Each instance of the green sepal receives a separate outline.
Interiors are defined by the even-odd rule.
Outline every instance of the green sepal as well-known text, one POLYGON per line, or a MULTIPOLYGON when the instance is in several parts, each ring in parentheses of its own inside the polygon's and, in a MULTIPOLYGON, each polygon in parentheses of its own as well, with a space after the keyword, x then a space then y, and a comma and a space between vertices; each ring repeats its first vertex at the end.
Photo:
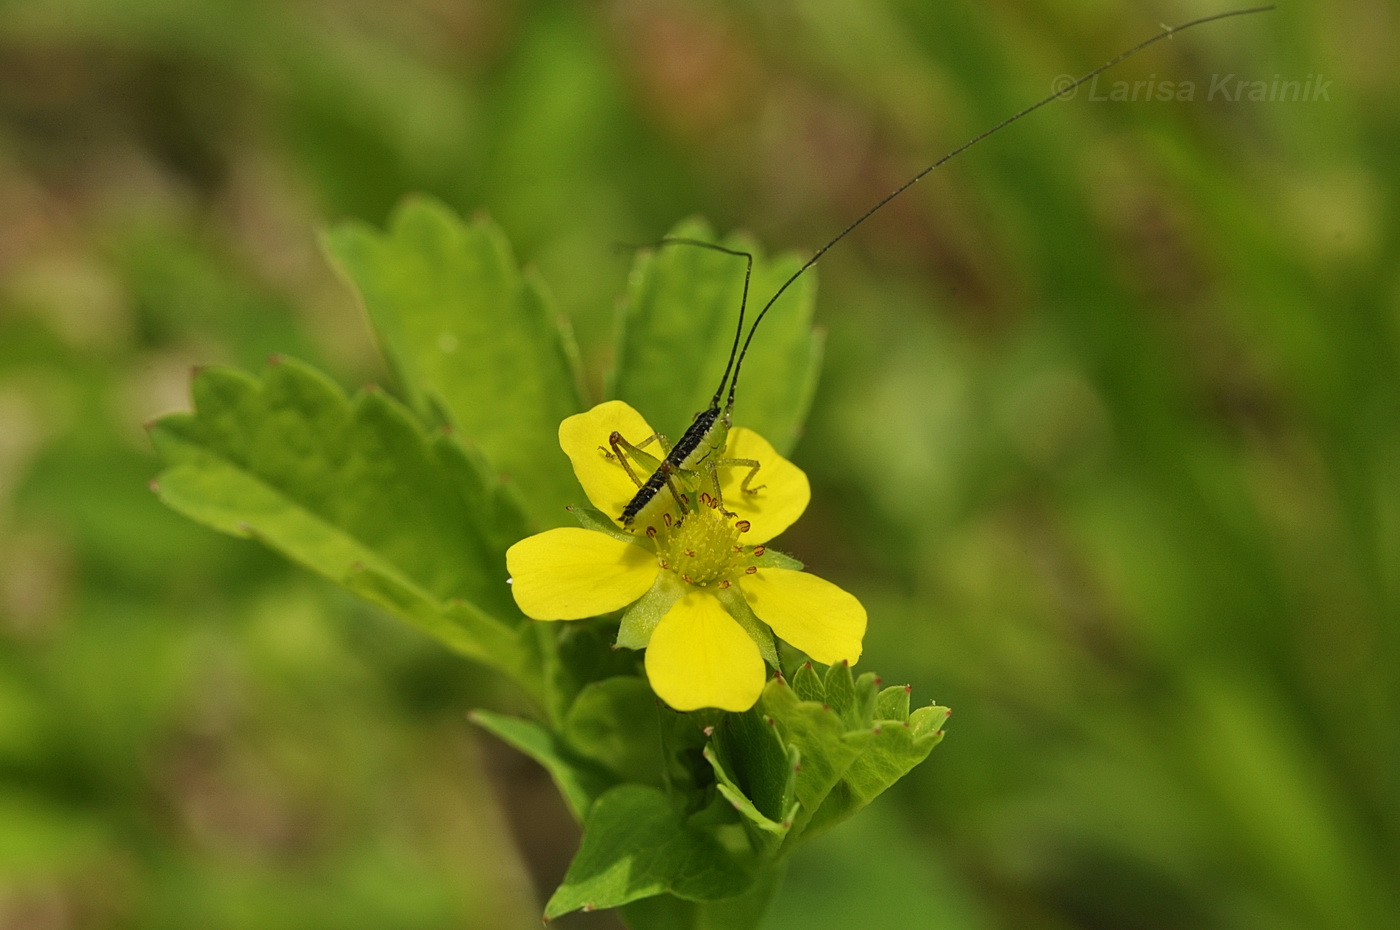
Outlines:
POLYGON ((629 675, 612 677, 586 685, 580 692, 565 717, 563 729, 566 742, 579 755, 614 773, 623 781, 660 785, 663 777, 656 763, 662 748, 657 699, 645 679, 629 675))
POLYGON ((854 814, 923 761, 943 737, 942 724, 949 714, 945 707, 924 707, 912 713, 907 721, 881 721, 867 731, 869 738, 803 830, 803 840, 811 839, 854 814))
POLYGON ((615 522, 598 510, 577 505, 570 505, 566 509, 583 528, 603 533, 613 538, 646 548, 651 548, 644 537, 620 529, 615 522))
POLYGON ((585 820, 582 843, 561 884, 546 905, 544 917, 548 920, 573 911, 617 907, 639 899, 665 894, 696 901, 728 898, 743 894, 753 883, 757 875, 746 863, 736 860, 711 830, 693 828, 659 788, 630 784, 613 787, 594 802, 585 820))
POLYGON ((664 616, 685 593, 686 584, 669 571, 660 571, 651 588, 638 600, 626 609, 621 619, 616 642, 617 646, 633 650, 645 649, 656 627, 664 616))
POLYGON ((468 714, 472 721, 537 762, 550 774, 572 814, 582 822, 588 814, 595 800, 616 783, 616 778, 608 772, 575 754, 551 731, 534 722, 481 710, 473 710, 468 714))
POLYGON ((788 570, 799 571, 804 568, 804 563, 791 556, 772 549, 765 546, 763 553, 757 556, 753 555, 753 547, 749 548, 749 553, 743 561, 744 566, 754 566, 760 568, 774 568, 788 570))
POLYGON ((503 232, 483 216, 466 223, 446 206, 425 196, 406 198, 393 212, 384 232, 358 222, 339 225, 323 235, 325 249, 360 296, 385 352, 411 405, 423 416, 446 415, 454 428, 480 446, 486 458, 517 485, 535 523, 547 527, 562 523, 563 509, 578 492, 556 438, 559 422, 582 408, 577 350, 571 333, 539 281, 521 273, 503 232))
POLYGON ((777 669, 781 668, 775 640, 771 629, 754 614, 746 599, 735 585, 728 588, 714 587, 713 592, 732 618, 733 617, 757 645, 762 656, 771 668, 777 669))

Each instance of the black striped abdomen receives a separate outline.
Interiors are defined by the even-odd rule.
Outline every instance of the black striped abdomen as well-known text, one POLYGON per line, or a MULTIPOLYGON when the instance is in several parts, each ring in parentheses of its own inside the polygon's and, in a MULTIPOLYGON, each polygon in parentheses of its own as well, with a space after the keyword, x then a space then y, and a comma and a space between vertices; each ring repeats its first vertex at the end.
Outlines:
POLYGON ((718 407, 713 407, 700 413, 668 453, 662 463, 647 479, 628 503, 620 517, 623 526, 630 526, 645 507, 650 504, 665 485, 668 473, 674 473, 692 464, 689 460, 701 446, 720 413, 718 407))

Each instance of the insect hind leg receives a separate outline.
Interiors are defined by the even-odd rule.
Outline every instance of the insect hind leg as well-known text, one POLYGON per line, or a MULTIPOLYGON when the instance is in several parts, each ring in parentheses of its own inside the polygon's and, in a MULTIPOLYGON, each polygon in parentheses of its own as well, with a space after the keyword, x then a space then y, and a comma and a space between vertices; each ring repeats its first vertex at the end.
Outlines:
MULTIPOLYGON (((637 487, 643 487, 644 481, 635 473, 629 459, 644 465, 646 459, 656 462, 649 454, 642 452, 643 448, 655 441, 660 445, 664 454, 669 453, 671 446, 667 437, 657 431, 636 445, 629 442, 616 430, 609 435, 609 447, 599 446, 607 458, 617 460, 637 487)), ((653 463, 649 468, 658 467, 653 463)))

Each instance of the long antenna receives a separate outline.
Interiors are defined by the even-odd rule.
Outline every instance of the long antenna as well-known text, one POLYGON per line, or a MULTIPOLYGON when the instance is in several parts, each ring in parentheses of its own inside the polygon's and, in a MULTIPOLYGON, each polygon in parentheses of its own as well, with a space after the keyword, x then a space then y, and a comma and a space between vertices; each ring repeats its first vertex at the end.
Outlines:
POLYGON ((878 202, 818 250, 793 274, 782 284, 762 308, 752 324, 735 364, 726 407, 732 408, 740 369, 756 330, 763 319, 782 294, 804 273, 818 262, 825 253, 890 202, 931 172, 968 149, 1004 128, 1059 98, 1072 94, 1077 88, 1151 45, 1193 27, 1228 18, 1270 11, 1276 6, 1268 5, 1229 11, 1198 18, 1174 27, 1169 27, 1132 47, 1049 95, 1001 121, 950 151, 922 170, 878 202))
POLYGON ((672 244, 690 245, 709 249, 738 257, 742 257, 747 261, 741 299, 741 305, 734 337, 725 371, 713 397, 710 408, 717 409, 726 384, 734 367, 743 329, 747 298, 753 267, 753 254, 744 251, 733 249, 713 243, 686 237, 666 237, 653 243, 642 245, 620 244, 620 246, 629 250, 650 247, 659 247, 672 244))

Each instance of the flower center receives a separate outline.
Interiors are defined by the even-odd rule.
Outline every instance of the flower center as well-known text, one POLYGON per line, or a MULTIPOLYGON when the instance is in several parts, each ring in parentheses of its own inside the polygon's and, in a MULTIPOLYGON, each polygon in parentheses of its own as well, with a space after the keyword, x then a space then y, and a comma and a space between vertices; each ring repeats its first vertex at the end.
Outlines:
POLYGON ((745 552, 739 541, 741 532, 747 529, 747 522, 724 517, 716 507, 703 504, 656 537, 657 549, 661 566, 674 572, 687 582, 699 586, 714 584, 726 587, 743 571, 745 552))

